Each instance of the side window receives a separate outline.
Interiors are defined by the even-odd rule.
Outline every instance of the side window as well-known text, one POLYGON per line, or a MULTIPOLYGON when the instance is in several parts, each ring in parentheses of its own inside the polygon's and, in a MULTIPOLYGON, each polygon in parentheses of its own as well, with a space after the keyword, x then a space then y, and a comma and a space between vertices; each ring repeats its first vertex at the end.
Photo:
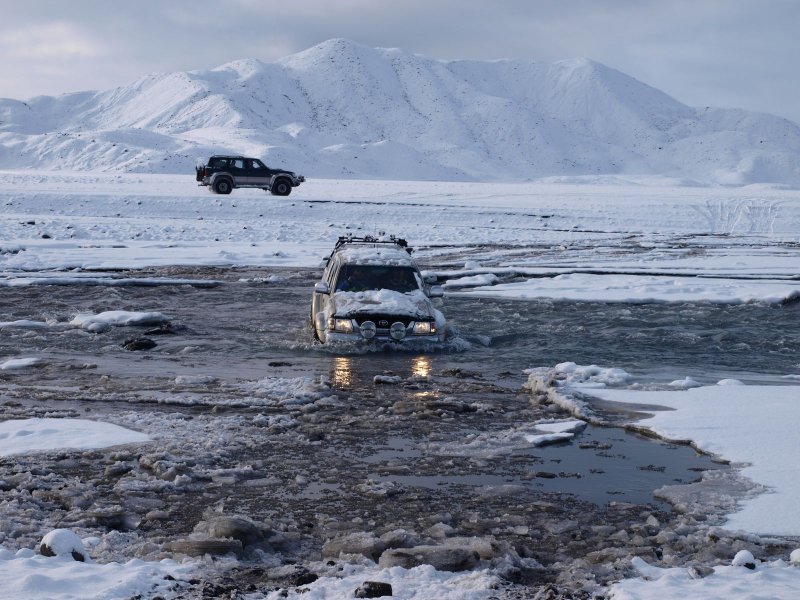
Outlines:
POLYGON ((255 160, 253 161, 252 162, 252 167, 253 169, 262 170, 266 170, 266 166, 260 161, 259 160, 255 160))
POLYGON ((331 266, 327 274, 326 282, 328 285, 329 289, 333 290, 333 285, 340 270, 340 265, 335 263, 331 265, 331 266))
POLYGON ((243 169, 244 167, 244 161, 241 159, 237 159, 233 161, 233 167, 239 169, 243 169))

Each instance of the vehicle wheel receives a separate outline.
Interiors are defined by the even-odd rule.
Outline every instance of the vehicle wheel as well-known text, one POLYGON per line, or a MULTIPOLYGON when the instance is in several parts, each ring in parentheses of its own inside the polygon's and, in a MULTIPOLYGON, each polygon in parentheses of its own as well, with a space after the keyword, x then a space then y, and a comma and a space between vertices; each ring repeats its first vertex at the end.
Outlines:
POLYGON ((290 182, 286 179, 279 179, 272 185, 271 192, 273 195, 282 196, 288 196, 291 192, 292 187, 290 182))
POLYGON ((313 312, 312 312, 310 316, 310 323, 315 341, 321 342, 321 340, 318 334, 316 326, 316 323, 313 312))
POLYGON ((315 339, 322 344, 326 344, 326 339, 324 327, 324 322, 319 313, 315 316, 317 317, 312 316, 312 326, 315 339))
POLYGON ((215 192, 221 194, 230 194, 232 190, 232 185, 230 180, 226 179, 220 179, 215 182, 213 187, 215 192))

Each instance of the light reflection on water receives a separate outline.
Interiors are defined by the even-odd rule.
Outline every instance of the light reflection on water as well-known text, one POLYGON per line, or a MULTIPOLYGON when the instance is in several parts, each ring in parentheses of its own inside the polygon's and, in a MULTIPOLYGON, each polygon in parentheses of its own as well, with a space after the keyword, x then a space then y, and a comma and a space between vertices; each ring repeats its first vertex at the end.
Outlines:
POLYGON ((412 375, 419 378, 427 378, 431 372, 431 362, 429 357, 423 355, 415 357, 412 361, 412 375))
POLYGON ((355 380, 353 359, 350 357, 334 357, 331 369, 331 383, 334 388, 341 389, 353 387, 355 380))
POLYGON ((400 353, 374 353, 369 355, 352 355, 336 356, 331 358, 329 375, 332 387, 336 389, 350 389, 369 382, 374 375, 385 374, 395 374, 405 380, 410 378, 426 380, 433 372, 433 359, 427 355, 412 355, 400 353))

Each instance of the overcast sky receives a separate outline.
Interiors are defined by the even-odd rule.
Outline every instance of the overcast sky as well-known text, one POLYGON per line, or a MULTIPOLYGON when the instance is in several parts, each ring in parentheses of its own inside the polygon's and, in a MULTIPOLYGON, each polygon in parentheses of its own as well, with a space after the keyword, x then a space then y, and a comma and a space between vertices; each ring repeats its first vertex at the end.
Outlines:
POLYGON ((3 2, 0 39, 0 96, 19 99, 125 85, 149 73, 212 68, 241 57, 272 61, 335 37, 344 37, 374 47, 393 47, 439 59, 482 59, 515 58, 545 62, 585 56, 629 74, 692 106, 738 107, 777 114, 800 123, 800 0, 201 0, 135 0, 30 0, 23 2, 3 2))

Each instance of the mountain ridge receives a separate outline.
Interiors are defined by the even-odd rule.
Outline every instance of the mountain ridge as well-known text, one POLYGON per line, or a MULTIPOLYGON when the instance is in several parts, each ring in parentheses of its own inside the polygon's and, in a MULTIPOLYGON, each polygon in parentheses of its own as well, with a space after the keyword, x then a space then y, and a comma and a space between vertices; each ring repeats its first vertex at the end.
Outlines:
POLYGON ((261 157, 269 164, 288 167, 312 177, 514 181, 557 176, 658 175, 712 184, 777 183, 800 187, 800 126, 783 118, 736 109, 690 108, 661 91, 601 63, 583 58, 544 63, 512 59, 487 61, 434 59, 393 48, 373 48, 338 37, 274 62, 243 58, 211 69, 147 75, 128 85, 111 89, 33 98, 26 102, 0 98, 0 168, 91 170, 168 173, 190 171, 196 160, 214 153, 240 153, 261 157))

